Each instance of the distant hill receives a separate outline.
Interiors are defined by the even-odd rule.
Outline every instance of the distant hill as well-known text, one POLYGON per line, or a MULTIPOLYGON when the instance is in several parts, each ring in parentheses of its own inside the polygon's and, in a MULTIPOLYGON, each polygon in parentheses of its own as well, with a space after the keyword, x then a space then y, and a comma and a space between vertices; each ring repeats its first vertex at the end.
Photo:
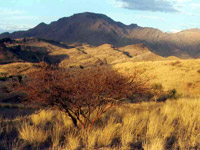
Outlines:
POLYGON ((0 64, 7 64, 15 62, 26 62, 35 63, 43 61, 45 61, 48 63, 60 63, 61 60, 68 57, 67 55, 63 55, 51 56, 50 54, 52 47, 53 46, 63 48, 68 48, 67 46, 62 44, 58 42, 51 41, 35 38, 27 38, 12 40, 8 38, 0 40, 0 64))
MULTIPOLYGON (((37 63, 43 61, 51 64, 55 64, 71 66, 85 66, 107 64, 115 64, 123 62, 134 61, 158 61, 167 60, 169 59, 158 55, 150 51, 144 44, 140 44, 130 45, 122 47, 117 48, 110 44, 105 44, 98 46, 93 46, 86 44, 80 44, 76 43, 76 44, 67 45, 63 43, 37 38, 24 38, 12 40, 8 38, 0 40, 0 64, 6 64, 18 62, 22 62, 37 63)), ((172 61, 176 59, 173 55, 172 61)))
POLYGON ((157 29, 151 28, 146 28, 140 27, 136 24, 126 25, 120 22, 115 21, 105 15, 86 12, 88 13, 84 13, 76 14, 70 17, 65 17, 58 20, 49 24, 41 23, 34 28, 30 29, 26 31, 20 31, 12 33, 4 33, 0 35, 0 38, 10 37, 11 38, 37 37, 49 40, 64 42, 68 44, 77 43, 86 43, 90 45, 97 46, 104 44, 111 44, 116 47, 120 47, 134 44, 143 43, 147 47, 153 52, 164 57, 172 56, 176 56, 180 58, 200 58, 200 29, 192 29, 183 31, 176 33, 165 33, 157 29))

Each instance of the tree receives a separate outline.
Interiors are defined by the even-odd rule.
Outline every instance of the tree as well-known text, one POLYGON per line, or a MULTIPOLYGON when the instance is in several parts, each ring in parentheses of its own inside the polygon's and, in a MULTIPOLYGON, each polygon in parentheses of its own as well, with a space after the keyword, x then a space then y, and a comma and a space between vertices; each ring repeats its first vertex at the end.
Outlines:
POLYGON ((19 84, 19 89, 26 93, 25 102, 42 106, 46 108, 51 108, 58 109, 65 112, 72 119, 74 126, 78 127, 79 123, 84 129, 89 129, 93 126, 94 122, 100 118, 102 114, 109 110, 113 106, 119 104, 120 101, 127 98, 134 94, 142 93, 146 93, 148 90, 147 82, 141 78, 137 71, 132 74, 126 75, 121 74, 114 70, 108 66, 90 67, 82 69, 68 69, 60 68, 56 66, 50 66, 46 64, 43 64, 40 70, 33 72, 28 75, 27 79, 19 84))

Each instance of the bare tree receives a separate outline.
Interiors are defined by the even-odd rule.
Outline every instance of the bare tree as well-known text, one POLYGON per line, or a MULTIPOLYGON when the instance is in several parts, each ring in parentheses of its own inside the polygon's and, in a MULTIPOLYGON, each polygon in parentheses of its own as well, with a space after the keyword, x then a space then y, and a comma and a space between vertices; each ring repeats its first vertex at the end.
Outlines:
POLYGON ((134 94, 142 93, 146 93, 148 90, 147 82, 141 78, 137 71, 132 74, 126 75, 121 74, 114 70, 110 67, 103 66, 86 68, 82 69, 65 69, 54 66, 43 64, 40 70, 29 74, 27 80, 21 83, 20 84, 19 89, 27 93, 26 102, 29 103, 38 105, 43 106, 47 108, 53 108, 58 109, 65 112, 72 119, 73 123, 76 127, 80 124, 83 128, 88 130, 93 126, 94 122, 100 118, 102 114, 109 110, 111 107, 117 104, 122 100, 134 94))

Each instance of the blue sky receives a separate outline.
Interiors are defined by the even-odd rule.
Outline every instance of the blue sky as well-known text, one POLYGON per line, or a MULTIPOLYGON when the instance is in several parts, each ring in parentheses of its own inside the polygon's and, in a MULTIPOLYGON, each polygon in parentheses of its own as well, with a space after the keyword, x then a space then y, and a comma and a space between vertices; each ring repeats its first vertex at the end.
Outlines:
POLYGON ((76 13, 87 12, 103 13, 115 20, 127 24, 135 23, 143 27, 150 27, 157 28, 165 32, 176 32, 182 30, 193 28, 200 28, 200 0, 0 0, 0 32, 10 31, 9 32, 20 30, 25 30, 31 28, 35 26, 41 22, 49 23, 57 20, 62 17, 70 16, 76 13))

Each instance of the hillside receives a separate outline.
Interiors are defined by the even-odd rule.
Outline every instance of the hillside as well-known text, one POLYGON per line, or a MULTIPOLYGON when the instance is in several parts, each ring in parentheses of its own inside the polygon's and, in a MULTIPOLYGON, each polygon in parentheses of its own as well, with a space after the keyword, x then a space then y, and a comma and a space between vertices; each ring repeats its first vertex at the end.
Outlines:
POLYGON ((6 39, 2 39, 1 44, 0 55, 2 59, 0 59, 0 64, 7 64, 15 62, 24 62, 37 63, 43 61, 50 63, 63 65, 78 66, 84 66, 101 64, 105 63, 110 64, 114 64, 122 62, 133 61, 147 61, 166 60, 167 58, 162 57, 155 54, 150 51, 145 45, 141 44, 133 45, 129 45, 124 47, 116 48, 109 44, 105 44, 95 47, 96 46, 91 46, 87 44, 74 44, 68 45, 58 42, 47 40, 36 38, 22 38, 14 40, 6 39))
POLYGON ((157 29, 151 28, 144 28, 137 25, 136 24, 126 25, 120 22, 115 21, 105 15, 101 14, 89 13, 79 13, 81 14, 76 14, 70 17, 65 17, 53 22, 49 24, 41 23, 37 26, 33 28, 26 31, 20 31, 12 33, 4 33, 0 35, 0 38, 8 37, 13 38, 35 37, 62 42, 69 44, 76 43, 86 43, 90 45, 97 46, 104 44, 110 44, 116 47, 120 47, 128 45, 136 44, 141 43, 145 44, 152 52, 165 57, 172 56, 176 56, 180 58, 200 58, 200 34, 199 29, 195 29, 187 30, 176 33, 165 33, 157 29))
POLYGON ((121 63, 114 65, 113 66, 113 67, 121 72, 125 73, 131 71, 131 72, 135 70, 140 70, 146 79, 147 76, 150 80, 151 85, 155 84, 161 84, 163 87, 165 91, 171 90, 174 89, 183 96, 200 96, 200 78, 199 80, 200 70, 199 68, 200 64, 200 59, 191 59, 189 60, 169 60, 161 61, 133 62, 129 62, 121 63))
POLYGON ((180 93, 187 95, 200 95, 199 91, 200 87, 199 80, 199 59, 182 60, 174 56, 169 57, 165 58, 153 53, 143 44, 130 45, 123 47, 116 48, 109 44, 105 44, 97 47, 86 44, 76 44, 68 45, 61 43, 41 39, 33 38, 26 38, 24 39, 19 39, 8 42, 3 42, 3 50, 1 56, 5 56, 4 63, 2 60, 0 67, 0 76, 2 77, 14 75, 25 74, 37 69, 37 63, 44 61, 51 64, 57 64, 62 67, 79 67, 83 67, 94 66, 98 65, 107 64, 120 71, 121 70, 126 72, 129 71, 134 71, 135 68, 142 70, 143 74, 147 77, 151 79, 151 83, 162 84, 165 90, 170 90, 174 88, 180 93), (7 57, 9 55, 3 55, 8 52, 12 57, 7 57), (13 48, 20 47, 17 49, 13 48))
POLYGON ((151 78, 151 83, 162 84, 165 90, 170 90, 174 88, 181 94, 190 95, 200 95, 199 91, 200 87, 199 80, 199 59, 182 60, 174 56, 167 57, 163 57, 151 52, 144 44, 127 45, 127 46, 117 48, 109 44, 104 44, 96 47, 86 44, 82 44, 74 43, 76 44, 67 45, 63 43, 41 39, 35 38, 24 38, 13 40, 5 39, 1 41, 1 49, 0 53, 2 60, 1 58, 0 73, 0 77, 8 77, 12 75, 26 74, 36 69, 37 69, 38 63, 44 61, 51 64, 57 64, 62 67, 71 67, 69 68, 78 67, 85 67, 106 64, 110 65, 120 71, 121 70, 126 72, 129 71, 134 71, 135 68, 141 69, 146 77, 151 78))

